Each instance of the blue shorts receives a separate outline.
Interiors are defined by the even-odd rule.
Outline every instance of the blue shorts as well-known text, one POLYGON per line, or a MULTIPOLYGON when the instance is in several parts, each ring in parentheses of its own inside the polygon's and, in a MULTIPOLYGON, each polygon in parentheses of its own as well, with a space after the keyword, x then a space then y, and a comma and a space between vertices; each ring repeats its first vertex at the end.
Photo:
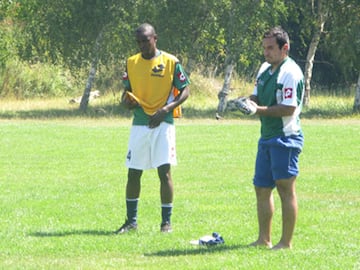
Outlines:
POLYGON ((255 167, 255 175, 253 180, 253 184, 258 187, 262 187, 275 188, 275 181, 281 179, 287 179, 298 175, 299 172, 298 163, 299 154, 301 153, 304 139, 302 135, 295 135, 297 136, 282 137, 278 137, 265 140, 261 138, 258 143, 258 149, 255 167))

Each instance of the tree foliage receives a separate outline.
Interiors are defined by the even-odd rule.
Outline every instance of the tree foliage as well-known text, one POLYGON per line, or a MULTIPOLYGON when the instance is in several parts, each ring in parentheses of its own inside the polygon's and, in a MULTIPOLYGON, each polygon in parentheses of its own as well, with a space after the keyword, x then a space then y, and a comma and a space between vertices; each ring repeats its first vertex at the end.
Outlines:
POLYGON ((324 52, 334 58, 334 63, 337 67, 337 69, 341 71, 342 77, 345 81, 352 81, 360 74, 360 5, 358 0, 345 0, 341 1, 334 1, 334 7, 331 14, 331 20, 329 20, 327 33, 324 39, 324 52))
MULTIPOLYGON (((314 11, 316 12, 316 0, 300 0, 296 2, 289 0, 201 0, 197 1, 187 0, 180 1, 170 0, 149 1, 145 0, 46 0, 2 0, 0 4, 0 63, 6 63, 6 55, 13 55, 29 62, 42 62, 64 65, 72 69, 88 68, 97 53, 100 67, 112 69, 123 65, 126 57, 137 51, 133 33, 135 28, 142 22, 148 22, 154 25, 159 35, 158 46, 177 55, 184 63, 190 72, 195 69, 211 74, 218 74, 224 72, 227 61, 233 62, 236 72, 242 76, 252 77, 263 59, 262 55, 261 40, 263 32, 268 28, 275 25, 281 25, 289 32, 291 40, 291 55, 304 67, 308 48, 314 29, 314 11), (98 51, 94 51, 95 43, 101 31, 103 37, 98 51)), ((320 83, 333 82, 327 76, 330 66, 338 82, 355 82, 359 74, 360 40, 360 4, 358 0, 327 0, 326 5, 329 12, 324 34, 318 48, 315 60, 316 65, 314 78, 320 83)))

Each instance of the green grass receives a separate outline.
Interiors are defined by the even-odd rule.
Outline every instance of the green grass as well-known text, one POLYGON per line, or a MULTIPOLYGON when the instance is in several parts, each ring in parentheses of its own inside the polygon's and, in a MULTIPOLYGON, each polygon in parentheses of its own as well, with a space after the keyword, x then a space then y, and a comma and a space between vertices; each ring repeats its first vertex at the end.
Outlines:
MULTIPOLYGON (((173 221, 174 233, 165 235, 159 233, 160 214, 159 185, 155 170, 144 172, 139 210, 139 232, 118 237, 111 233, 123 223, 125 212, 124 189, 126 181, 126 169, 124 165, 130 122, 128 117, 100 118, 74 117, 70 119, 40 120, 25 116, 23 120, 0 120, 0 191, 0 269, 158 269, 162 267, 169 269, 360 269, 360 193, 359 182, 360 176, 359 145, 360 122, 358 118, 335 120, 304 119, 303 126, 306 140, 304 150, 300 158, 301 173, 297 183, 299 206, 299 217, 295 233, 293 250, 275 252, 264 249, 248 248, 247 244, 255 240, 257 232, 255 197, 251 181, 259 129, 258 120, 233 120, 217 121, 209 118, 202 120, 187 118, 177 120, 177 144, 179 165, 173 168, 175 195, 173 221), (214 231, 221 233, 226 241, 225 245, 213 248, 202 248, 191 246, 188 242, 214 231)), ((279 240, 281 218, 278 198, 276 198, 276 210, 273 227, 273 242, 279 240)))

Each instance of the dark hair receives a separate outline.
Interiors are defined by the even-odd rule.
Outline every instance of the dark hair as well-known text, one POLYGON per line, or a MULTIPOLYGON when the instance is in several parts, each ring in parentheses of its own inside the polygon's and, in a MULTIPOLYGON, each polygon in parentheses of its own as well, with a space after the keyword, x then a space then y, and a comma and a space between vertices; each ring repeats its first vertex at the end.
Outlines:
POLYGON ((265 33, 263 37, 264 38, 268 38, 275 37, 276 39, 277 44, 278 44, 280 49, 287 43, 290 50, 290 43, 288 33, 279 26, 275 26, 277 27, 272 28, 266 32, 265 33))
POLYGON ((150 35, 156 36, 156 33, 154 28, 151 24, 147 23, 144 23, 142 24, 137 28, 135 32, 136 34, 141 33, 143 33, 148 32, 152 34, 150 35))

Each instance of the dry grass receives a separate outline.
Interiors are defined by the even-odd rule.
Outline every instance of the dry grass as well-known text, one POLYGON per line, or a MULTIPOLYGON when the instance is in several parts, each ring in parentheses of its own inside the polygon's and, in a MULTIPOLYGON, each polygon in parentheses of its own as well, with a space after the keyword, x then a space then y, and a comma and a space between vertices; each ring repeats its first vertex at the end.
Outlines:
MULTIPOLYGON (((53 119, 57 118, 88 117, 128 117, 132 114, 119 106, 120 92, 110 92, 90 102, 89 108, 86 114, 79 113, 79 103, 70 104, 69 100, 75 97, 40 98, 16 100, 17 99, 0 99, 0 118, 5 119, 25 119, 48 118, 53 119)), ((218 103, 218 94, 223 86, 223 79, 219 78, 208 78, 193 72, 191 79, 191 94, 189 98, 183 106, 185 117, 193 119, 200 118, 213 118, 215 114, 218 103)), ((354 101, 354 97, 349 95, 347 96, 343 95, 339 96, 314 94, 311 98, 309 106, 303 110, 302 118, 314 119, 359 118, 359 114, 354 114, 352 111, 354 101)), ((230 99, 251 94, 253 87, 253 83, 239 78, 234 77, 232 81, 231 91, 228 97, 230 99)), ((232 113, 226 113, 226 118, 231 119, 243 117, 239 112, 232 113)))
POLYGON ((37 110, 58 109, 62 109, 67 107, 72 108, 77 105, 71 105, 66 98, 45 98, 47 99, 41 98, 43 99, 34 99, 18 100, 10 99, 0 100, 0 105, 1 111, 14 111, 25 110, 23 111, 32 110, 37 110))

